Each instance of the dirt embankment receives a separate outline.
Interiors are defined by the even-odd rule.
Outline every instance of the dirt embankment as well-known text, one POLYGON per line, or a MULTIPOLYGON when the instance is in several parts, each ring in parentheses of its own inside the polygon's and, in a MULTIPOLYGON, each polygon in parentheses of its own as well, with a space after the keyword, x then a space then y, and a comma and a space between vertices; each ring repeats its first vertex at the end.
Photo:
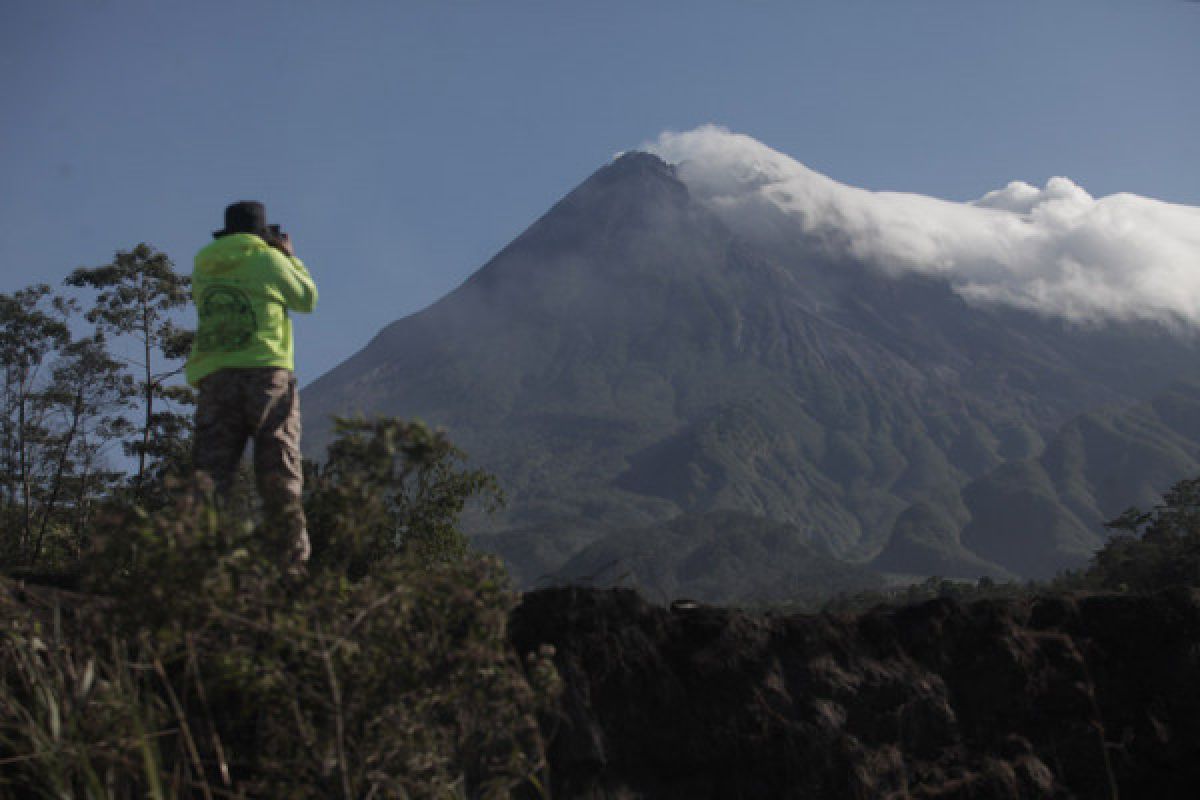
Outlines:
POLYGON ((755 616, 720 608, 666 609, 650 605, 631 591, 564 588, 530 592, 512 616, 511 638, 520 653, 551 642, 565 685, 560 714, 542 720, 549 735, 554 796, 560 798, 918 798, 1200 798, 1200 590, 1171 590, 1148 596, 1095 595, 961 604, 946 600, 856 616, 755 616))

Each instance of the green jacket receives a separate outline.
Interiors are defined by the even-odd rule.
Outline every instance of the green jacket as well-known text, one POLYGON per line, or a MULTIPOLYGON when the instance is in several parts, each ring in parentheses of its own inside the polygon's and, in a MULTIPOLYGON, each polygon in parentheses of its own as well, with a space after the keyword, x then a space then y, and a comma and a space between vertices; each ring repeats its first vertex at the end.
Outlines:
POLYGON ((192 282, 192 293, 198 316, 196 339, 186 366, 186 378, 193 386, 206 376, 223 368, 279 367, 294 370, 293 336, 288 311, 311 312, 317 302, 317 289, 302 262, 279 251, 254 234, 238 233, 219 237, 196 254, 192 282))

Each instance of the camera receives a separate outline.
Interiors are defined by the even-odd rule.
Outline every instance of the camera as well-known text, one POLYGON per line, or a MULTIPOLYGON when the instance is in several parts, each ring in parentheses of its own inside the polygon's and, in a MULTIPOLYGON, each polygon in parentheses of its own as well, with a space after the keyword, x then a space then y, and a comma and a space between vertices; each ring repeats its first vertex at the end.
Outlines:
POLYGON ((277 249, 284 250, 284 242, 287 235, 278 224, 271 224, 267 226, 265 235, 263 237, 267 244, 277 249))

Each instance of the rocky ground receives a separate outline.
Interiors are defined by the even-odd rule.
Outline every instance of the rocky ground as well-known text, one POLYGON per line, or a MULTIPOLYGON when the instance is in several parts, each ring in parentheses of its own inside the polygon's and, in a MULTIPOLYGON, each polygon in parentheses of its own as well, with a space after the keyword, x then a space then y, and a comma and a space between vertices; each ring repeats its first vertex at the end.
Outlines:
POLYGON ((560 711, 541 720, 549 741, 554 798, 972 798, 1200 798, 1200 590, 1171 590, 1149 595, 1080 595, 962 604, 942 599, 907 608, 877 610, 857 616, 763 615, 705 606, 653 607, 632 591, 559 588, 527 593, 511 620, 511 640, 522 654, 550 642, 565 684, 560 711))

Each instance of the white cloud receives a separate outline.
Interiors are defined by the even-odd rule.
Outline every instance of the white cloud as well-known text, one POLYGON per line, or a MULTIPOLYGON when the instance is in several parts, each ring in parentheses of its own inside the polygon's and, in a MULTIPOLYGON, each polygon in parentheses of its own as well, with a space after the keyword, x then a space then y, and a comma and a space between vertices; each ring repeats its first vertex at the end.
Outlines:
POLYGON ((713 125, 682 133, 666 133, 641 148, 672 162, 691 191, 723 215, 731 225, 750 234, 755 230, 755 209, 768 201, 787 213, 804 233, 832 248, 892 273, 911 271, 942 275, 970 302, 1007 304, 1083 322, 1146 319, 1200 326, 1200 209, 1128 194, 1117 194, 1096 199, 1064 176, 1051 178, 1043 189, 1017 181, 966 204, 910 193, 869 191, 841 184, 750 138, 713 125))

